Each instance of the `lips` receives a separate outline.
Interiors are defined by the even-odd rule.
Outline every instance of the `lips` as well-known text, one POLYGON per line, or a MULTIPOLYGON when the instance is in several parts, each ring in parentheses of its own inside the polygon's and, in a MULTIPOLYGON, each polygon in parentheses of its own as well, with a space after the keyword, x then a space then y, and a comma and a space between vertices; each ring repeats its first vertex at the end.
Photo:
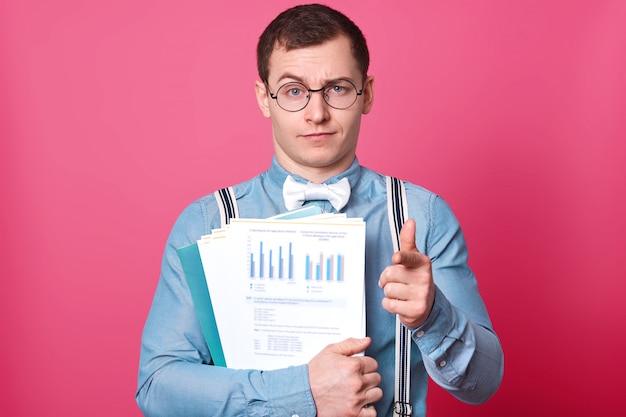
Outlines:
POLYGON ((311 133, 303 135, 302 136, 307 139, 312 140, 321 140, 326 139, 333 135, 335 133, 333 132, 313 132, 315 133, 311 133))

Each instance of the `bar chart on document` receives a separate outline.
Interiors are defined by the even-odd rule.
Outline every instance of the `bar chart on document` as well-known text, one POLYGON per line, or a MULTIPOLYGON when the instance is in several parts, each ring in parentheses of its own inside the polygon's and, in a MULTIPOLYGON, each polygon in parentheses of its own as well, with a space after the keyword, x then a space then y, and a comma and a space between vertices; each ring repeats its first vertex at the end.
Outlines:
POLYGON ((299 291, 321 293, 329 291, 336 294, 348 279, 363 280, 363 249, 359 233, 359 226, 348 225, 335 229, 316 225, 303 225, 298 228, 282 228, 278 226, 259 229, 249 228, 247 235, 246 267, 251 289, 255 288, 264 288, 269 284, 275 291, 277 286, 285 286, 285 290, 292 294, 299 291), (252 284, 265 284, 260 287, 252 284))
POLYGON ((294 281, 297 273, 299 280, 303 279, 307 282, 341 282, 345 280, 345 255, 341 249, 334 251, 322 251, 318 248, 304 245, 300 242, 284 241, 274 242, 260 239, 256 240, 251 240, 249 244, 248 269, 250 278, 261 280, 281 280, 294 281), (294 253, 297 249, 298 257, 296 260, 294 253))

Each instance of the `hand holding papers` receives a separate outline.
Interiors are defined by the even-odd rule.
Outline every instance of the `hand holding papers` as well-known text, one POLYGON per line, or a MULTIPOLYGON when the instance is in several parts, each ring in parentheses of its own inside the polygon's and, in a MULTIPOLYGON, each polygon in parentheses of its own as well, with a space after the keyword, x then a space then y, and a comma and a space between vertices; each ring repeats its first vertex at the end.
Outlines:
MULTIPOLYGON (((327 345, 351 337, 363 337, 365 333, 364 292, 364 258, 365 224, 361 219, 349 219, 342 215, 319 215, 302 218, 290 219, 294 213, 268 219, 232 219, 228 228, 215 230, 198 241, 198 249, 207 285, 211 308, 226 366, 233 368, 269 370, 306 363, 327 345)), ((211 343, 206 335, 212 354, 216 348, 214 339, 211 343)), ((199 313, 197 297, 195 293, 194 302, 199 313)))

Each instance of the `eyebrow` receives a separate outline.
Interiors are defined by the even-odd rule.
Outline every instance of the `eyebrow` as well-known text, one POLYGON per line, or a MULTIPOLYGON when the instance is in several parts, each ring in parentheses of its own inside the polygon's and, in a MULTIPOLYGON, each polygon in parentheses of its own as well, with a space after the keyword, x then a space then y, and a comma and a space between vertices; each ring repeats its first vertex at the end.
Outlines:
POLYGON ((284 80, 287 79, 291 79, 299 82, 303 82, 304 84, 304 80, 303 78, 293 74, 289 73, 285 73, 276 81, 279 83, 284 80))
MULTIPOLYGON (((303 84, 310 88, 310 85, 303 79, 305 78, 289 73, 285 73, 276 81, 279 86, 284 80, 288 80, 290 79, 303 84)), ((339 76, 341 77, 337 77, 323 80, 322 87, 333 81, 338 80, 342 80, 340 79, 351 81, 349 82, 355 83, 351 77, 345 77, 339 76)))

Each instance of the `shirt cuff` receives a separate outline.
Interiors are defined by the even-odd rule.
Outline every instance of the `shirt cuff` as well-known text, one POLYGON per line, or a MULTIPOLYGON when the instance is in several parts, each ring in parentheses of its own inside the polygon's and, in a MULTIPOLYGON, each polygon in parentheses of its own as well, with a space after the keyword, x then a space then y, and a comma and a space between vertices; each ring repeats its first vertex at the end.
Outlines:
POLYGON ((271 399, 269 403, 270 412, 269 415, 276 416, 299 417, 316 417, 316 407, 310 389, 307 365, 299 365, 273 371, 268 371, 264 372, 267 383, 270 388, 269 396, 271 399))
POLYGON ((451 335, 456 324, 455 315, 452 306, 443 293, 435 286, 435 300, 431 311, 426 321, 420 326, 412 330, 412 339, 418 346, 421 352, 427 355, 434 353, 437 348, 441 345, 445 337, 451 335))

